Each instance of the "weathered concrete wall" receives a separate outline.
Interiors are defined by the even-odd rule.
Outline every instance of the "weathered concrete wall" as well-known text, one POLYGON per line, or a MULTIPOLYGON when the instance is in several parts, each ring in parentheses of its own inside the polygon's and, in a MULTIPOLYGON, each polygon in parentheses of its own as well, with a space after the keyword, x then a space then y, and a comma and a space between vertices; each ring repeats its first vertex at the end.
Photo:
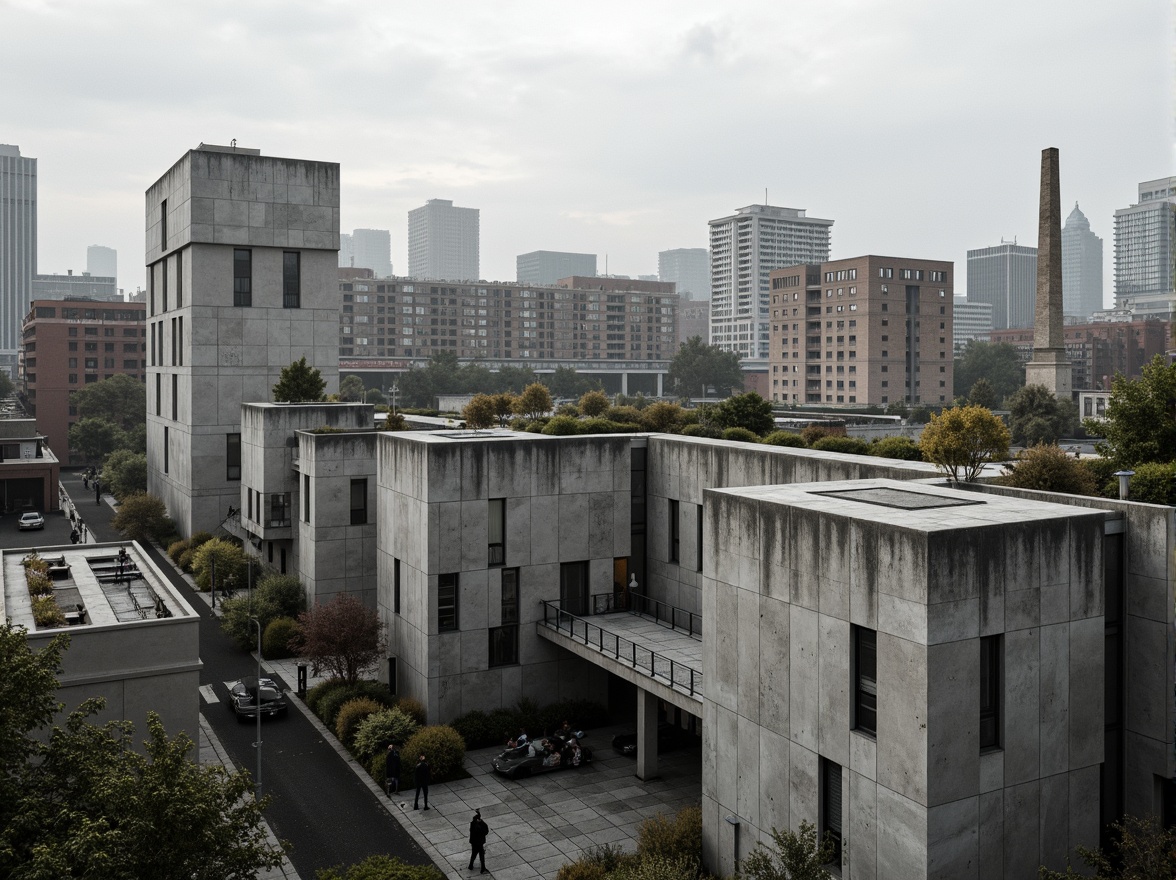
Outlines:
POLYGON ((425 701, 431 719, 444 721, 471 710, 510 706, 523 696, 544 703, 572 696, 605 700, 607 676, 591 663, 566 655, 534 632, 543 612, 542 600, 559 601, 561 562, 588 562, 590 593, 611 593, 614 560, 630 554, 630 438, 615 436, 557 438, 532 435, 478 436, 443 434, 381 434, 378 441, 378 604, 399 663, 399 690, 425 701), (501 625, 501 580, 503 568, 519 569, 519 663, 507 666, 489 667, 489 628, 501 625), (459 580, 459 631, 438 632, 437 591, 439 574, 457 573, 459 580), (505 566, 489 566, 487 547, 488 500, 497 498, 506 499, 505 566), (394 613, 393 584, 396 559, 401 570, 401 609, 394 613))
MULTIPOLYGON (((796 829, 803 820, 820 825, 819 769, 822 758, 842 767, 843 877, 1030 877, 1041 862, 1059 868, 1076 845, 1098 841, 1098 776, 1103 750, 1101 551, 1104 514, 995 496, 984 505, 906 510, 813 494, 863 485, 831 482, 819 484, 707 492, 705 540, 712 546, 703 575, 703 617, 710 625, 704 647, 705 710, 703 783, 704 847, 709 869, 725 873, 774 827, 796 829), (981 754, 979 744, 980 636, 1004 634, 1004 701, 1001 748, 981 754), (872 736, 852 728, 852 629, 854 625, 877 631, 877 733, 872 736), (724 834, 727 814, 741 821, 738 854, 724 834)), ((871 479, 867 482, 965 500, 969 492, 871 479)))

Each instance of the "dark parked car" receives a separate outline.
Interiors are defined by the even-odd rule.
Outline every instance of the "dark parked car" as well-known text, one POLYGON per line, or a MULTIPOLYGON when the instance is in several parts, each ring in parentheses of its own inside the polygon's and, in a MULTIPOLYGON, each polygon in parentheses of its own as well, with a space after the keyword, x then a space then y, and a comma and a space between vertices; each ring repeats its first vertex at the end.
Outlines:
POLYGON ((229 685, 231 708, 240 723, 257 718, 259 710, 263 718, 286 714, 288 707, 286 700, 274 681, 268 678, 245 677, 229 685))
MULTIPOLYGON (((659 722, 657 732, 658 754, 676 749, 700 744, 700 738, 677 726, 666 722, 659 722)), ((637 750, 637 734, 634 732, 615 735, 612 740, 612 747, 619 754, 636 758, 637 750)))
POLYGON ((593 759, 591 750, 584 746, 574 739, 568 740, 567 744, 556 738, 540 738, 523 746, 506 749, 493 760, 493 769, 499 774, 515 779, 522 778, 535 774, 590 764, 593 759))

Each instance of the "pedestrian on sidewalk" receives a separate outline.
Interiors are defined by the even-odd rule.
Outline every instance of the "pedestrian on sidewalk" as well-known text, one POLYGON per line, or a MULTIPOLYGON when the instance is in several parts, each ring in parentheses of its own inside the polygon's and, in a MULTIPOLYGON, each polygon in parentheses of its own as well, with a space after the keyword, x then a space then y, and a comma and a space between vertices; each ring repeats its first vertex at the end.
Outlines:
POLYGON ((424 754, 420 754, 414 773, 416 787, 416 791, 414 799, 414 810, 419 809, 419 801, 423 792, 425 805, 424 806, 425 811, 429 809, 428 800, 428 792, 430 777, 430 769, 424 754))
POLYGON ((468 870, 473 870, 475 857, 480 860, 480 873, 484 874, 489 873, 485 864, 485 855, 484 848, 489 829, 487 823, 481 818, 480 810, 476 809, 470 824, 470 830, 469 839, 472 849, 468 870))
POLYGON ((394 794, 399 794, 399 784, 401 772, 401 757, 395 742, 388 746, 388 752, 386 762, 386 787, 389 798, 394 794))

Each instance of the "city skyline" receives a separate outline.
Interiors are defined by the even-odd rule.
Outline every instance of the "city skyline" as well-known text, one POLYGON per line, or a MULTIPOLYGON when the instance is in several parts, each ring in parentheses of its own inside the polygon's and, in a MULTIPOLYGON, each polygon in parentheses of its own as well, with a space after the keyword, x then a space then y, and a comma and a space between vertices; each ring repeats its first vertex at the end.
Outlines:
MULTIPOLYGON (((1036 156, 1045 145, 1061 148, 1063 205, 1079 201, 1097 235, 1109 238, 1114 211, 1132 202, 1136 182, 1172 174, 1169 11, 1141 1, 1081 10, 1054 1, 1018 9, 1013 30, 999 7, 966 27, 953 15, 898 1, 883 10, 845 1, 802 12, 759 2, 720 12, 698 3, 624 10, 631 27, 616 35, 608 14, 565 12, 538 25, 525 4, 508 15, 470 5, 441 23, 438 10, 296 5, 279 28, 259 10, 138 10, 135 15, 104 4, 26 2, 6 6, 1 70, 27 86, 4 95, 5 141, 40 159, 40 265, 61 272, 98 237, 121 252, 119 287, 142 286, 142 193, 177 155, 203 141, 260 148, 267 156, 305 156, 341 164, 341 227, 390 229, 393 265, 406 266, 407 211, 436 196, 482 209, 482 276, 509 280, 515 256, 541 243, 608 257, 610 271, 635 276, 655 272, 658 251, 706 245, 706 221, 765 199, 839 220, 832 256, 914 251, 963 265, 967 248, 1004 237, 1034 245, 1036 156), (922 140, 787 137, 794 114, 827 132, 852 117, 856 126, 885 131, 897 110, 936 135, 922 140), (549 138, 590 107, 601 108, 602 124, 629 132, 614 149, 602 150, 597 138, 549 138), (50 60, 39 46, 90 46, 95 38, 110 46, 113 61, 101 71, 79 69, 83 53, 50 60), (389 50, 363 59, 342 51, 358 25, 389 50), (746 136, 721 148, 702 132, 737 126, 746 136), (354 89, 357 78, 387 97, 382 116, 372 119, 367 89, 354 89), (124 121, 165 134, 127 146, 124 121), (647 107, 678 102, 692 111, 650 116, 647 107), (62 119, 88 130, 84 145, 64 129, 62 119), (599 76, 601 42, 608 43, 609 75, 599 76), (178 51, 159 35, 185 33, 178 51), (999 70, 985 62, 995 46, 1003 59, 999 70), (767 36, 790 51, 764 52, 767 36), (164 72, 144 84, 144 64, 164 72), (1112 137, 1111 118, 1133 138, 1112 137), (365 136, 347 135, 363 117, 365 136), (316 70, 313 84, 299 71, 316 70)), ((1104 303, 1112 291, 1110 253, 1104 261, 1104 303)))

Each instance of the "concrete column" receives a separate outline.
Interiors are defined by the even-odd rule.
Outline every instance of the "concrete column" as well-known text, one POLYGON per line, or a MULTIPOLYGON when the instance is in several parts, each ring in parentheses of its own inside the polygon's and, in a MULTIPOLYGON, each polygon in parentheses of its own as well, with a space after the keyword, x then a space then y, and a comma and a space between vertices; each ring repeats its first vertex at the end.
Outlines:
POLYGON ((665 375, 661 373, 657 373, 657 397, 661 397, 664 396, 664 381, 665 375))
POLYGON ((657 750, 658 700, 653 694, 639 687, 637 694, 637 777, 643 780, 649 780, 657 777, 657 750))
POLYGON ((629 394, 628 393, 628 374, 626 370, 621 373, 621 393, 625 395, 629 394))

